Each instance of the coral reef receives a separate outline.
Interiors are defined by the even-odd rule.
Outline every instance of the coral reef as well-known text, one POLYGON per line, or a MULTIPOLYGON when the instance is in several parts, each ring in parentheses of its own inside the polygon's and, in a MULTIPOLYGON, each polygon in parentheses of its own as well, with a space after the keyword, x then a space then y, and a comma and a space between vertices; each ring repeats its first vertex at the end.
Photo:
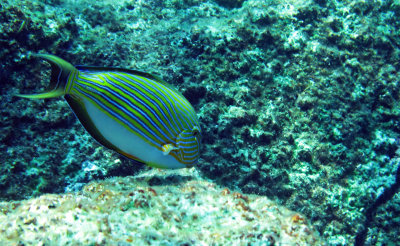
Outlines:
POLYGON ((221 188, 210 182, 200 179, 193 170, 163 174, 156 170, 133 177, 119 177, 88 183, 79 193, 49 194, 19 202, 0 202, 0 240, 3 245, 48 245, 188 245, 323 245, 324 243, 309 224, 304 216, 287 209, 264 197, 255 195, 246 195, 221 188))
POLYGON ((88 136, 62 100, 27 101, 11 97, 13 93, 39 91, 48 84, 48 68, 30 57, 30 52, 53 53, 75 64, 132 68, 158 74, 179 89, 192 102, 200 117, 204 137, 201 161, 197 167, 204 176, 225 187, 245 193, 264 195, 306 216, 331 246, 353 244, 357 234, 368 226, 365 242, 372 244, 396 244, 400 239, 398 193, 373 210, 376 214, 370 223, 365 224, 366 212, 395 182, 395 175, 400 163, 399 139, 400 135, 399 84, 400 72, 400 2, 395 1, 255 0, 239 1, 161 0, 89 1, 83 7, 78 0, 37 1, 31 0, 14 1, 6 0, 0 3, 0 43, 1 47, 0 92, 0 195, 1 199, 21 199, 49 192, 75 191, 94 178, 133 175, 143 168, 103 148, 88 136))

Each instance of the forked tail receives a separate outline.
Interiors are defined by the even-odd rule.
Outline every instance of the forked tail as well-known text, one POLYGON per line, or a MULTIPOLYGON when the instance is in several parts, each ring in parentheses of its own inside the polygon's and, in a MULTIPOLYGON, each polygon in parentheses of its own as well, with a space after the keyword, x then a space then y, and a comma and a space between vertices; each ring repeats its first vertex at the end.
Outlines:
POLYGON ((45 59, 47 61, 51 64, 51 75, 50 84, 44 92, 36 94, 17 94, 16 96, 25 98, 36 99, 52 98, 62 96, 66 94, 66 87, 72 82, 72 78, 74 78, 74 74, 78 72, 76 68, 68 62, 56 56, 47 54, 35 54, 33 56, 45 59))

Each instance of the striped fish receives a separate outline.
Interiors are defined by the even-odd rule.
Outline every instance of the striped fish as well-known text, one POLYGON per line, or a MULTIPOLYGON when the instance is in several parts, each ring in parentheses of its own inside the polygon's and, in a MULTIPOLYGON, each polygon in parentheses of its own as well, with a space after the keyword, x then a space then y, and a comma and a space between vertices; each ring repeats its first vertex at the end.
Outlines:
POLYGON ((201 132, 198 119, 192 106, 183 95, 170 85, 154 75, 138 71, 118 68, 104 68, 85 66, 74 66, 62 59, 53 55, 42 55, 34 55, 47 60, 51 65, 51 80, 48 88, 44 93, 16 96, 33 99, 50 98, 64 96, 71 108, 86 130, 101 144, 127 157, 153 167, 164 168, 177 168, 192 167, 199 159, 201 132))

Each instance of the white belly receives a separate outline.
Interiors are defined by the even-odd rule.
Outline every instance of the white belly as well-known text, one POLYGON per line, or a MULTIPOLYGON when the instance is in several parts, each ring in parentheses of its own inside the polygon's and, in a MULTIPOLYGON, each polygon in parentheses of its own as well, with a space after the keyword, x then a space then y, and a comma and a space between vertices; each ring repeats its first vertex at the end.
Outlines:
POLYGON ((89 101, 87 99, 83 99, 87 111, 94 124, 103 137, 123 152, 124 152, 137 157, 149 165, 155 165, 167 168, 183 168, 185 166, 170 155, 164 155, 162 151, 152 146, 145 141, 111 118, 89 101))

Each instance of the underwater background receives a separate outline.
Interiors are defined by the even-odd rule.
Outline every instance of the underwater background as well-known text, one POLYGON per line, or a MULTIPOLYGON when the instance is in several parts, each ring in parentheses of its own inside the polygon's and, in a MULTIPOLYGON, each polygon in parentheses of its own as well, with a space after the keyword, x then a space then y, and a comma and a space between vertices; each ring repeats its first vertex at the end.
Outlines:
POLYGON ((400 240, 400 144, 400 105, 399 101, 400 59, 400 0, 347 1, 311 0, 166 0, 118 0, 92 1, 70 0, 2 0, 0 4, 0 162, 0 241, 2 245, 296 245, 397 245, 400 240), (86 132, 62 98, 39 100, 18 99, 14 94, 40 92, 49 84, 50 68, 46 63, 32 57, 33 53, 54 54, 74 64, 135 69, 158 75, 178 89, 193 105, 199 118, 203 136, 200 161, 193 169, 173 171, 153 169, 133 162, 101 146, 86 132))

